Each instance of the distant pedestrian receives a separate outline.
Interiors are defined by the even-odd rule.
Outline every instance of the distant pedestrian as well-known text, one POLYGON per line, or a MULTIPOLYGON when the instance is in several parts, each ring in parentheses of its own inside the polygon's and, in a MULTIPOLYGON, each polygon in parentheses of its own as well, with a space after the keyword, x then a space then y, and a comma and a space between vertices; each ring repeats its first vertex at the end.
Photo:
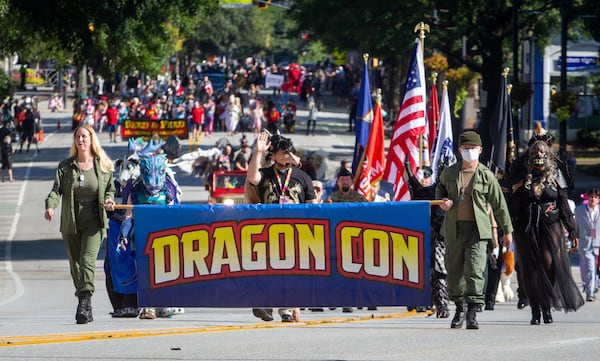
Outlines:
POLYGON ((580 260, 581 277, 587 302, 592 302, 596 301, 595 291, 597 291, 596 286, 598 257, 600 245, 600 188, 592 188, 587 192, 588 204, 581 204, 575 208, 575 228, 576 232, 579 236, 578 241, 578 249, 580 260))
POLYGON ((5 182, 6 173, 8 173, 8 177, 10 182, 14 182, 12 166, 14 150, 12 147, 12 140, 10 135, 5 135, 2 142, 1 147, 1 156, 2 178, 2 182, 5 182))
POLYGON ((318 112, 318 109, 313 95, 312 95, 308 97, 308 109, 309 113, 307 122, 306 135, 310 134, 315 135, 315 130, 318 112), (310 129, 312 124, 312 132, 310 129))

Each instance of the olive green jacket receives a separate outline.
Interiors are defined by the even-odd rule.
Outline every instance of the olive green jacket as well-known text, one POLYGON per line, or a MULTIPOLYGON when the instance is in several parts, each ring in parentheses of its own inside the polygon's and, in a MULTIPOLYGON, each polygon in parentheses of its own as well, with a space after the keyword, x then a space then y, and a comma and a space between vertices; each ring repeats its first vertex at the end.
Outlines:
MULTIPOLYGON (((472 195, 475 219, 479 233, 481 239, 492 239, 492 228, 487 206, 489 203, 499 226, 503 229, 504 233, 512 233, 513 229, 507 205, 499 183, 491 171, 482 164, 478 164, 473 177, 473 188, 472 195)), ((457 220, 456 205, 459 200, 460 188, 460 181, 459 174, 463 165, 459 162, 446 169, 441 173, 436 189, 436 199, 448 198, 454 202, 454 206, 446 212, 443 225, 441 231, 443 236, 447 239, 452 240, 456 240, 456 224, 457 220)))
MULTIPOLYGON (((54 209, 57 208, 62 196, 60 224, 60 231, 64 234, 77 234, 77 228, 75 214, 75 209, 74 188, 78 183, 77 179, 79 175, 78 165, 75 157, 71 157, 59 163, 56 173, 54 183, 51 191, 45 201, 45 207, 54 209)), ((115 187, 112 172, 108 173, 102 172, 99 165, 99 160, 95 158, 94 165, 95 172, 98 179, 98 207, 102 229, 108 228, 108 218, 104 208, 105 199, 114 199, 115 187)))

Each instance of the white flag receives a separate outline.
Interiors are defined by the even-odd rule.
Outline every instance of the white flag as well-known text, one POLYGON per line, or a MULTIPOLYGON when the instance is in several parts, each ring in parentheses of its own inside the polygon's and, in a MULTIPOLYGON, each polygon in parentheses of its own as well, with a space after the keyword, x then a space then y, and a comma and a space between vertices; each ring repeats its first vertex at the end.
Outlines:
POLYGON ((432 178, 436 183, 438 175, 438 172, 455 163, 456 159, 453 148, 452 118, 450 109, 447 85, 444 84, 441 106, 441 110, 440 119, 438 124, 438 128, 431 166, 433 171, 432 178))

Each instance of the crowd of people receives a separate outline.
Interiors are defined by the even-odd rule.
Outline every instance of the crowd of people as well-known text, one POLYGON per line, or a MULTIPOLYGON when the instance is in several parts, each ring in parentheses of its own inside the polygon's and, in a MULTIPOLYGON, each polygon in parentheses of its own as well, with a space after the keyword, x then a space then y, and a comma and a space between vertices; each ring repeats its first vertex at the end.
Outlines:
MULTIPOLYGON (((479 135, 474 131, 465 131, 459 138, 460 161, 442 171, 438 179, 433 183, 430 169, 425 167, 410 181, 414 199, 441 199, 440 208, 445 212, 432 218, 432 257, 442 256, 442 263, 432 262, 432 287, 436 288, 430 304, 417 307, 420 312, 433 308, 439 318, 449 317, 448 301, 455 302, 456 311, 451 322, 451 328, 462 328, 466 320, 467 329, 478 329, 477 313, 483 309, 490 310, 486 288, 497 286, 498 280, 490 278, 490 245, 494 241, 506 249, 515 249, 520 274, 519 287, 531 311, 531 324, 553 323, 552 310, 577 311, 586 301, 594 303, 597 284, 599 236, 596 232, 599 221, 600 190, 593 188, 587 194, 587 203, 573 209, 567 200, 567 192, 572 179, 564 163, 554 154, 549 136, 533 136, 527 153, 517 159, 504 185, 511 185, 512 192, 505 194, 494 174, 478 160, 483 148, 479 135), (573 249, 579 249, 585 302, 571 273, 567 247, 564 239, 565 231, 573 249)), ((62 197, 61 228, 71 264, 71 272, 79 301, 76 312, 76 323, 92 322, 91 300, 94 290, 94 271, 90 261, 96 257, 107 226, 106 211, 113 211, 115 186, 112 177, 112 164, 102 149, 93 126, 85 123, 76 129, 70 156, 58 166, 54 186, 46 201, 45 219, 51 220, 62 197)), ((252 148, 243 137, 236 157, 227 153, 228 167, 247 170, 246 203, 306 203, 390 201, 377 191, 369 200, 353 189, 354 181, 348 164, 342 164, 336 173, 336 181, 333 191, 323 199, 323 184, 303 169, 302 161, 290 139, 263 131, 259 133, 252 148)), ((134 303, 115 308, 114 317, 156 318, 154 309, 137 309, 134 303)), ((281 308, 279 313, 283 322, 299 321, 299 309, 281 308)), ((254 315, 266 321, 273 320, 272 309, 254 308, 254 315)), ((343 305, 344 312, 352 312, 352 305, 343 305)), ((143 175, 137 185, 145 186, 143 175)))
MULTIPOLYGON (((126 119, 137 120, 184 119, 188 121, 192 142, 198 143, 202 136, 210 138, 214 132, 226 132, 231 135, 237 132, 253 132, 258 135, 265 127, 274 135, 277 131, 294 134, 297 118, 298 100, 306 103, 310 112, 306 134, 315 134, 318 110, 324 107, 322 96, 323 91, 329 91, 336 96, 338 106, 346 106, 351 114, 359 89, 359 73, 348 66, 335 66, 331 64, 302 65, 297 64, 265 66, 261 61, 233 67, 220 64, 193 64, 184 74, 150 79, 134 74, 108 81, 90 71, 87 78, 91 85, 87 94, 81 94, 74 100, 72 130, 81 124, 91 124, 97 132, 108 131, 111 135, 110 141, 114 142, 121 126, 126 119), (265 87, 265 79, 273 74, 282 78, 278 86, 271 86, 272 93, 259 92, 265 87), (225 80, 224 84, 216 86, 207 74, 220 74, 225 80)), ((49 108, 53 111, 63 111, 61 99, 55 95, 49 100, 49 108)))
MULTIPOLYGON (((187 119, 193 143, 220 130, 231 135, 241 131, 254 132, 255 142, 251 146, 244 135, 237 152, 228 143, 218 158, 223 167, 248 171, 245 200, 249 203, 317 203, 389 201, 389 197, 376 190, 368 199, 355 190, 350 165, 344 163, 336 172, 335 181, 328 195, 309 156, 297 153, 290 139, 280 135, 296 132, 297 110, 296 99, 306 100, 309 111, 306 134, 314 134, 322 89, 332 89, 340 104, 352 105, 352 78, 341 69, 333 71, 321 68, 315 70, 292 66, 288 69, 252 67, 231 69, 223 88, 215 90, 209 78, 196 68, 187 76, 166 81, 158 79, 143 84, 135 75, 112 84, 97 76, 90 94, 77 99, 73 108, 73 144, 68 158, 59 164, 52 189, 46 200, 45 219, 53 220, 55 208, 62 202, 60 222, 78 302, 75 319, 77 323, 93 322, 91 299, 95 289, 93 264, 109 223, 106 214, 114 210, 115 182, 112 177, 113 165, 102 149, 97 133, 107 131, 111 142, 117 142, 120 126, 125 119, 187 119), (285 73, 285 82, 270 96, 259 96, 264 77, 269 74, 285 73), (299 93, 299 97, 290 97, 290 91, 299 93), (338 79, 341 73, 345 73, 343 82, 338 79)), ((484 145, 476 131, 465 131, 459 138, 459 162, 443 170, 437 179, 431 179, 432 172, 425 166, 411 180, 412 199, 440 199, 432 219, 432 298, 430 304, 416 307, 421 312, 432 308, 438 318, 450 318, 449 301, 455 302, 455 313, 450 323, 451 328, 478 329, 477 312, 494 310, 493 296, 498 287, 497 261, 509 250, 515 252, 518 275, 518 308, 531 307, 531 325, 553 322, 552 310, 575 311, 587 302, 595 302, 598 288, 599 213, 600 189, 589 189, 585 202, 575 208, 567 197, 573 181, 568 163, 560 159, 554 151, 551 136, 536 133, 530 141, 528 151, 513 162, 510 173, 500 183, 492 172, 478 161, 484 145), (584 298, 571 272, 568 254, 576 249, 579 254, 584 298)), ((27 99, 2 103, 2 182, 7 172, 10 181, 14 180, 11 170, 14 136, 18 138, 18 151, 30 151, 30 144, 35 144, 42 120, 35 102, 27 99)), ((135 301, 113 302, 115 317, 157 317, 154 310, 139 310, 135 301)), ((299 321, 299 309, 281 308, 279 313, 283 322, 299 321)), ((254 308, 254 315, 266 321, 273 320, 272 309, 254 308)), ((62 111, 59 99, 51 98, 51 111, 62 111)), ((109 290, 111 301, 120 293, 109 290)), ((342 305, 345 312, 350 312, 353 305, 342 305)))

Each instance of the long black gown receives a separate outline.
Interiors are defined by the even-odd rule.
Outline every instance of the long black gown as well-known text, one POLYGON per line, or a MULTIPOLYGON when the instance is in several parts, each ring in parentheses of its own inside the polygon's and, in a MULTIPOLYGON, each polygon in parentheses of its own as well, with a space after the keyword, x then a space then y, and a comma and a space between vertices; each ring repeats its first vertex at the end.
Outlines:
POLYGON ((562 187, 555 181, 549 182, 541 178, 542 174, 533 170, 531 184, 527 186, 523 185, 513 193, 511 201, 511 209, 513 217, 514 233, 518 260, 523 277, 523 283, 530 305, 549 310, 552 308, 556 310, 575 311, 585 303, 572 276, 570 265, 563 239, 563 226, 569 232, 574 232, 575 227, 572 213, 567 201, 567 187, 562 187), (534 190, 540 183, 543 187, 536 197, 534 190))

